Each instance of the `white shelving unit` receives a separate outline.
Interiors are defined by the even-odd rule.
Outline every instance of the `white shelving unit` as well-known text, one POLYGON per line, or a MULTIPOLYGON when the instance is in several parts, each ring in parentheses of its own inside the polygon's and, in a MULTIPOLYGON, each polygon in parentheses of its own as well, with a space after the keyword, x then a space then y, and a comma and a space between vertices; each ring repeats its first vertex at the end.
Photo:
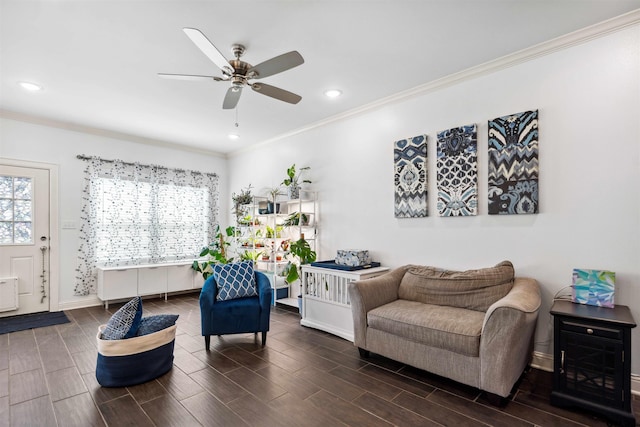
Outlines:
POLYGON ((255 196, 252 204, 246 205, 243 211, 244 217, 237 221, 238 251, 250 251, 261 254, 256 261, 257 269, 268 276, 275 291, 275 300, 279 303, 298 307, 297 296, 299 292, 299 286, 295 284, 289 285, 285 282, 283 274, 287 265, 288 244, 298 240, 302 236, 308 241, 312 249, 316 251, 318 247, 317 216, 317 193, 312 191, 300 190, 300 199, 291 199, 277 198, 273 205, 271 198, 255 196), (292 214, 298 214, 300 218, 297 225, 289 225, 292 214))

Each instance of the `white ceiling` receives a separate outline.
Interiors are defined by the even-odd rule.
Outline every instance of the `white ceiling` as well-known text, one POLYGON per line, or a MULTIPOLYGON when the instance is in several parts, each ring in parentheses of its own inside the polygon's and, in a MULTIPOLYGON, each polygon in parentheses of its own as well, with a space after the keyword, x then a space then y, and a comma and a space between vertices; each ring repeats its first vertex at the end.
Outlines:
POLYGON ((187 146, 193 149, 229 153, 306 127, 398 93, 639 8, 640 0, 385 0, 373 1, 323 0, 251 1, 51 0, 0 0, 0 112, 33 120, 73 125, 187 146), (302 101, 295 106, 244 89, 237 110, 222 110, 222 101, 228 87, 228 82, 167 80, 158 78, 157 72, 212 75, 221 76, 218 68, 181 32, 183 27, 198 27, 228 59, 232 59, 230 46, 240 42, 248 48, 242 59, 254 65, 282 53, 297 49, 305 59, 305 64, 261 81, 302 95, 302 101), (37 82, 45 87, 41 93, 27 93, 16 84, 22 80, 37 82), (330 101, 322 93, 328 88, 342 89, 344 96, 330 101), (238 114, 240 140, 230 141, 227 136, 233 129, 238 114))

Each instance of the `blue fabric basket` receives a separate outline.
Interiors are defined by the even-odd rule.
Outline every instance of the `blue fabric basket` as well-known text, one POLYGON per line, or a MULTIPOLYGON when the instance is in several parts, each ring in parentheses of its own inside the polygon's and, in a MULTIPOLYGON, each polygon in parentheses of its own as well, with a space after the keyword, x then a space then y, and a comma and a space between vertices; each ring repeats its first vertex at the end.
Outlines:
POLYGON ((159 377, 170 370, 173 365, 173 355, 175 340, 176 324, 160 331, 142 336, 119 340, 106 340, 100 339, 105 325, 101 325, 97 336, 98 352, 96 371, 96 377, 99 384, 104 387, 125 387, 143 383, 159 377))

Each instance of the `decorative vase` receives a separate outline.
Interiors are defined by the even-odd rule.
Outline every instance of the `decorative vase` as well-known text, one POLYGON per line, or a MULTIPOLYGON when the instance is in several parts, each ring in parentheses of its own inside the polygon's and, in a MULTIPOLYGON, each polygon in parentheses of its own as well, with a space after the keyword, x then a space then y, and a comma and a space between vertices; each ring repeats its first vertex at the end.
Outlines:
POLYGON ((292 185, 288 187, 288 191, 289 199, 293 200, 298 199, 299 199, 300 195, 300 186, 296 186, 292 185))

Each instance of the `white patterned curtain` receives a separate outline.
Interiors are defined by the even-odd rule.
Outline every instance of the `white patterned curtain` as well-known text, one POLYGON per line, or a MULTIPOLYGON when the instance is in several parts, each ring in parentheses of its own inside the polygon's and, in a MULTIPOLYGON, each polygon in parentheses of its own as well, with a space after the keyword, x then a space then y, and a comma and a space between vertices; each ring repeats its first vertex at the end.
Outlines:
POLYGON ((219 187, 217 175, 136 163, 132 164, 116 160, 106 160, 95 157, 77 156, 87 162, 84 180, 78 263, 74 295, 87 295, 96 292, 96 267, 153 264, 196 258, 202 247, 213 240, 215 227, 218 222, 219 204, 219 187))

